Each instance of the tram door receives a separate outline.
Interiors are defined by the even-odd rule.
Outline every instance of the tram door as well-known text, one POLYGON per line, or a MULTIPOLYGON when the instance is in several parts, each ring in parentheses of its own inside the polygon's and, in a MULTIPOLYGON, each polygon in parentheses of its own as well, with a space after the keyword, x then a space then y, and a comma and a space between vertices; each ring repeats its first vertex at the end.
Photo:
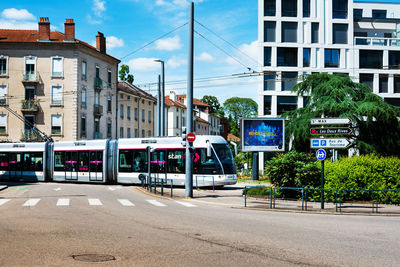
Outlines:
POLYGON ((151 172, 153 175, 154 173, 156 177, 161 178, 167 178, 166 167, 167 161, 167 157, 166 150, 155 150, 157 151, 151 153, 151 162, 150 160, 151 172))
POLYGON ((90 167, 90 173, 89 173, 91 182, 92 181, 102 181, 103 179, 103 151, 90 151, 89 157, 90 167))
POLYGON ((9 161, 10 179, 16 179, 22 176, 22 162, 23 158, 22 157, 22 153, 10 153, 9 157, 9 161))
POLYGON ((68 180, 77 180, 78 178, 78 169, 77 171, 78 165, 78 152, 74 151, 66 151, 65 154, 65 171, 66 169, 65 175, 65 179, 68 180))

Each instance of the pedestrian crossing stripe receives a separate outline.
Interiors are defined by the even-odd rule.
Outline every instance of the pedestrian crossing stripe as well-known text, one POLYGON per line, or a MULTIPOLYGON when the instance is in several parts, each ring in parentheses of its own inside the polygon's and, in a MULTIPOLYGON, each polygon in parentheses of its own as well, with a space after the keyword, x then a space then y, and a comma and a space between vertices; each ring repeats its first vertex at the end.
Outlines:
POLYGON ((40 200, 41 199, 31 198, 33 199, 28 199, 23 205, 23 206, 27 206, 31 207, 36 205, 40 200))
POLYGON ((132 202, 127 199, 118 199, 118 201, 122 204, 120 205, 127 206, 135 206, 132 202))
POLYGON ((98 199, 88 199, 89 205, 95 206, 99 206, 103 205, 101 201, 98 199))
POLYGON ((176 201, 177 203, 182 205, 186 207, 197 207, 197 206, 191 203, 187 202, 176 201))
POLYGON ((59 206, 69 206, 70 201, 69 199, 61 198, 60 200, 59 198, 56 205, 59 206))
POLYGON ((9 201, 11 200, 9 199, 0 199, 0 206, 8 202, 9 201))
POLYGON ((166 205, 156 200, 148 200, 146 201, 155 206, 161 207, 165 207, 166 205))

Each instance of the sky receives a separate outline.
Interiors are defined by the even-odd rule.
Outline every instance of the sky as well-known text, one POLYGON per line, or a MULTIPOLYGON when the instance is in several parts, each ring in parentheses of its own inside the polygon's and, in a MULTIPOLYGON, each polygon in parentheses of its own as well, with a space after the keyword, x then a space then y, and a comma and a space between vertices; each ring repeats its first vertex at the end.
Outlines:
MULTIPOLYGON (((134 84, 155 95, 157 91, 158 76, 161 72, 161 64, 153 61, 158 58, 165 62, 166 95, 172 90, 180 94, 186 94, 188 66, 188 35, 189 1, 185 0, 88 0, 48 1, 3 1, 0 10, 0 28, 21 29, 37 29, 37 23, 40 17, 48 17, 51 25, 51 30, 63 32, 65 19, 72 18, 75 23, 75 37, 95 46, 95 37, 98 31, 103 33, 107 39, 107 53, 121 60, 121 64, 127 64, 135 78, 134 84)), ((253 77, 240 78, 237 74, 247 73, 258 70, 258 29, 257 20, 258 0, 195 0, 195 27, 194 96, 199 99, 205 95, 216 96, 221 104, 230 97, 248 97, 257 101, 257 78, 253 77)))

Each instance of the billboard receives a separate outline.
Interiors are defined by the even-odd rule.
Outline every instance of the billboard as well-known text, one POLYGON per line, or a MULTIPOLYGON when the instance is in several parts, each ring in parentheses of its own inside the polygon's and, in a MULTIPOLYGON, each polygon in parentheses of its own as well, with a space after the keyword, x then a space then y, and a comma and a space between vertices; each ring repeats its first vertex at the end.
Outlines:
POLYGON ((284 151, 284 119, 280 118, 241 118, 241 150, 246 152, 255 151, 284 151))

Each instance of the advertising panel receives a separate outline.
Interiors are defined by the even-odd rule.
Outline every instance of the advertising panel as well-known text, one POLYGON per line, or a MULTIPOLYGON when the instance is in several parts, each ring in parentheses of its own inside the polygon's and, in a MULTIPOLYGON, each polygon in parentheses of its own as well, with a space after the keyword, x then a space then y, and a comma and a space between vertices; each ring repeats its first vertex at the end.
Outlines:
POLYGON ((241 118, 241 143, 242 151, 248 152, 253 151, 284 151, 284 119, 280 118, 241 118))

